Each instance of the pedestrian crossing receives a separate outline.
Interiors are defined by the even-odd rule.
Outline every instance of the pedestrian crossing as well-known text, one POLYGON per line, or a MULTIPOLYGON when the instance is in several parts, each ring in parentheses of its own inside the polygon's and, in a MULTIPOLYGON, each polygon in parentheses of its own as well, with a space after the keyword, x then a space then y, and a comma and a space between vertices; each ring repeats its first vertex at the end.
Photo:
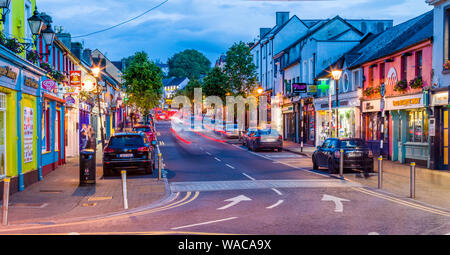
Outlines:
POLYGON ((246 180, 224 181, 214 181, 192 182, 174 182, 170 183, 170 188, 172 192, 204 191, 215 191, 234 190, 257 189, 287 188, 339 188, 362 187, 360 184, 344 180, 308 179, 303 179, 301 180, 246 180))

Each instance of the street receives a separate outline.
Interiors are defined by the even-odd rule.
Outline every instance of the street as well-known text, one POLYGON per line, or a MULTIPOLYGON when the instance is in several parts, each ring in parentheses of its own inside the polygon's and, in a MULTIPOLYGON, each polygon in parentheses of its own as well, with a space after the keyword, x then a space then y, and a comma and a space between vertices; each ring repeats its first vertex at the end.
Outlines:
POLYGON ((448 222, 450 213, 392 196, 363 186, 358 183, 342 180, 329 176, 325 170, 313 172, 310 158, 288 152, 251 152, 241 145, 222 142, 212 131, 195 132, 186 131, 175 134, 169 122, 157 122, 159 146, 163 155, 164 169, 163 175, 167 178, 171 194, 160 204, 148 205, 145 209, 125 211, 111 215, 102 215, 79 221, 70 221, 45 225, 41 224, 15 225, 0 229, 0 234, 178 234, 251 234, 340 235, 409 235, 436 234, 441 235, 450 233, 448 222))

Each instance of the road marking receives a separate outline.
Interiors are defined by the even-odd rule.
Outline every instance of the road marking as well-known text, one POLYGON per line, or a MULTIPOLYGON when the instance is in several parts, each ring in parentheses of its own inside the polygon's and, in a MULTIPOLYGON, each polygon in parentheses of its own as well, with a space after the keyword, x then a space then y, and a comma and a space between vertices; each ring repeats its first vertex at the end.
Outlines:
POLYGON ((255 181, 257 179, 254 179, 254 178, 250 176, 245 173, 242 173, 242 174, 251 180, 255 181))
POLYGON ((335 203, 335 212, 343 212, 343 206, 342 202, 344 201, 349 202, 349 200, 333 196, 324 194, 321 200, 322 201, 331 201, 335 203))
POLYGON ((232 169, 234 169, 236 168, 228 164, 225 165, 232 169))
POLYGON ((203 225, 216 223, 226 221, 232 220, 237 218, 239 217, 229 217, 231 218, 227 218, 218 220, 211 221, 200 223, 194 224, 183 226, 171 228, 173 230, 185 228, 197 226, 203 225))
POLYGON ((369 232, 368 235, 381 235, 377 232, 369 232))
POLYGON ((214 159, 220 162, 222 161, 218 158, 216 157, 215 157, 214 159))
POLYGON ((244 195, 239 195, 239 196, 232 198, 224 200, 226 202, 231 202, 229 204, 219 208, 216 210, 223 210, 233 206, 243 201, 249 201, 253 200, 244 195))
POLYGON ((278 200, 276 203, 270 206, 266 207, 267 209, 271 209, 276 207, 285 201, 283 200, 278 200))
POLYGON ((273 191, 279 195, 283 195, 280 191, 274 188, 272 188, 273 191))
POLYGON ((213 155, 209 152, 206 152, 206 154, 208 154, 209 156, 213 155))

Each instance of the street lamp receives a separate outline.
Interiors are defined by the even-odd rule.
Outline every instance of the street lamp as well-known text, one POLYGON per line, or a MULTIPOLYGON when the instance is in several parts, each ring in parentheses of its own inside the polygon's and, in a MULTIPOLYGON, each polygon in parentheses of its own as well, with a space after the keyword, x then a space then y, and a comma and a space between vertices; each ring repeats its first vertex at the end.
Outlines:
POLYGON ((0 9, 2 9, 1 17, 0 21, 3 22, 6 20, 6 16, 9 12, 10 11, 9 6, 11 2, 11 0, 0 0, 0 9))
POLYGON ((264 92, 264 89, 261 87, 260 87, 256 89, 257 94, 260 95, 264 92))
MULTIPOLYGON (((42 29, 44 25, 44 21, 40 16, 38 11, 36 7, 32 17, 29 18, 28 21, 32 35, 36 37, 41 34, 42 29)), ((35 37, 34 42, 35 47, 37 45, 37 41, 35 37)))
POLYGON ((342 70, 337 69, 331 71, 332 76, 335 81, 336 100, 336 138, 339 138, 339 79, 340 79, 342 74, 342 70))
MULTIPOLYGON (((104 149, 105 145, 104 137, 104 133, 102 117, 100 101, 100 96, 103 90, 103 87, 97 81, 97 99, 99 112, 100 124, 101 138, 102 146, 102 150, 104 149)), ((94 76, 99 80, 101 80, 101 77, 100 72, 101 74, 101 70, 99 67, 95 66, 90 70, 92 71, 94 76)))
POLYGON ((43 32, 42 30, 42 34, 45 44, 48 46, 52 45, 54 41, 56 33, 54 31, 51 27, 51 25, 50 23, 46 25, 46 28, 43 32))

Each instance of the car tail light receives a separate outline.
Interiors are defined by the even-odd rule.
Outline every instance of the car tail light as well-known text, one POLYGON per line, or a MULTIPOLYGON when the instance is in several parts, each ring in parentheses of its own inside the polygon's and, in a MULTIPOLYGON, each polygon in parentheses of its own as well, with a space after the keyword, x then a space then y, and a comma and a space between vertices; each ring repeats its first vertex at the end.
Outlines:
POLYGON ((113 153, 114 151, 114 149, 110 148, 105 148, 104 151, 106 153, 113 153))
POLYGON ((334 154, 335 158, 340 158, 340 152, 339 151, 335 151, 334 154))
POLYGON ((282 140, 282 136, 280 134, 278 137, 279 140, 282 140))
POLYGON ((147 147, 139 147, 137 150, 140 152, 144 152, 149 151, 149 148, 147 147))

